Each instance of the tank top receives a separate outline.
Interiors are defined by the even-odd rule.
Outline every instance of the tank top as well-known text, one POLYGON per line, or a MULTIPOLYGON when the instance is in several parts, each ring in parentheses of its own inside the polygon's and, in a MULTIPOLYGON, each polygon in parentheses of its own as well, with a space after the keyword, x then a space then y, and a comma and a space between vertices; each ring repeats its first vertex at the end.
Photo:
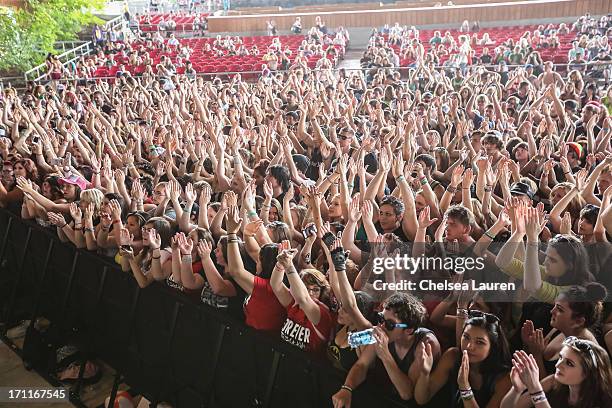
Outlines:
MULTIPOLYGON (((400 359, 395 348, 394 343, 389 344, 389 350, 394 360, 401 371, 405 374, 407 374, 414 360, 414 354, 419 343, 429 334, 434 335, 433 331, 426 328, 418 328, 414 333, 414 340, 410 348, 404 357, 400 359)), ((371 372, 373 376, 370 380, 374 383, 384 389, 382 392, 392 394, 399 398, 399 394, 393 385, 382 362, 379 358, 376 358, 375 364, 371 372)))
MULTIPOLYGON (((345 347, 342 347, 336 343, 336 335, 332 336, 330 343, 327 350, 327 357, 337 369, 348 372, 353 365, 358 359, 357 352, 349 346, 345 347)), ((344 325, 339 331, 345 329, 344 325)))

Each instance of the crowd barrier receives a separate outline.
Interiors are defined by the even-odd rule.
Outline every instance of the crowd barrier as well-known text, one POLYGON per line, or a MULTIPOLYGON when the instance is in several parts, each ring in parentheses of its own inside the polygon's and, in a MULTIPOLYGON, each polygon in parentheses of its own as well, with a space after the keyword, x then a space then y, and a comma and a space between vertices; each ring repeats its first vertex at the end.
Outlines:
MULTIPOLYGON (((23 220, 4 209, 0 209, 0 298, 3 322, 8 323, 45 316, 49 320, 63 343, 76 344, 87 357, 102 360, 116 371, 115 394, 119 377, 135 392, 144 396, 155 404, 164 400, 176 407, 331 407, 331 397, 343 383, 345 374, 335 370, 326 361, 314 359, 271 336, 249 329, 242 321, 204 305, 197 300, 157 283, 141 290, 131 275, 122 271, 110 260, 59 241, 53 230, 43 228, 32 222, 23 220)), ((363 385, 355 391, 352 407, 409 407, 413 405, 397 401, 368 385, 363 385)))

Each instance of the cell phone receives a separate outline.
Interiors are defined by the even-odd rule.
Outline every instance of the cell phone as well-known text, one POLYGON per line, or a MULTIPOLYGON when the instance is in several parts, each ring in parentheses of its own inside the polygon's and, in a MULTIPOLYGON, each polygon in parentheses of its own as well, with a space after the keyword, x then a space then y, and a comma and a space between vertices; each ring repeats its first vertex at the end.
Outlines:
POLYGON ((36 136, 34 137, 33 138, 33 143, 37 143, 39 142, 39 138, 40 137, 36 136))
POLYGON ((282 240, 280 244, 280 249, 281 251, 290 249, 290 244, 289 240, 282 240))
POLYGON ((308 239, 311 235, 315 235, 317 233, 317 229, 315 225, 313 223, 302 230, 302 233, 305 239, 308 239))
POLYGON ((60 158, 54 158, 52 159, 51 160, 51 165, 58 166, 56 165, 61 165, 62 163, 62 159, 60 158))

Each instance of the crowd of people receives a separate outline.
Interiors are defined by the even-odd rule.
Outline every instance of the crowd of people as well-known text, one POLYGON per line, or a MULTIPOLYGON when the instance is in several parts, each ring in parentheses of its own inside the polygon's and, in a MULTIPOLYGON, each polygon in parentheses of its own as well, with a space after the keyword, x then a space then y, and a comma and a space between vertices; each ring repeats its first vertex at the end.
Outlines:
MULTIPOLYGON (((365 382, 376 384, 380 392, 397 399, 455 407, 563 407, 602 408, 612 406, 612 315, 608 306, 609 237, 612 232, 612 87, 575 71, 562 76, 546 63, 539 77, 527 67, 511 68, 503 75, 472 60, 453 72, 431 66, 433 55, 415 37, 415 68, 403 79, 384 44, 375 39, 366 54, 366 72, 335 70, 329 65, 313 71, 298 60, 286 68, 249 83, 237 75, 226 81, 171 74, 171 88, 155 76, 122 75, 115 81, 33 84, 22 94, 7 88, 0 102, 0 153, 3 159, 0 199, 3 208, 57 232, 61 240, 113 260, 141 286, 166 285, 221 311, 243 317, 249 327, 269 333, 314 356, 326 356, 347 378, 332 399, 334 408, 350 407, 354 390, 365 382), (378 289, 375 280, 398 283, 403 275, 397 266, 373 273, 379 259, 390 259, 406 246, 413 257, 483 258, 490 269, 480 283, 504 277, 519 288, 492 295, 462 285, 479 276, 446 268, 421 268, 416 275, 455 283, 433 297, 431 291, 378 289), (348 346, 353 334, 370 334, 369 343, 355 348, 348 346)), ((570 29, 589 40, 595 36, 586 18, 570 29)))

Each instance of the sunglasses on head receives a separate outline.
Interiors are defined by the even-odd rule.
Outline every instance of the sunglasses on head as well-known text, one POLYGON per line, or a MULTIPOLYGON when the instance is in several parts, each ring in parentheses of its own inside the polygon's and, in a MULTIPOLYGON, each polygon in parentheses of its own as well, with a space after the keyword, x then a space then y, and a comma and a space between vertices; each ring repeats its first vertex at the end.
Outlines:
POLYGON ((578 338, 574 336, 569 336, 563 341, 562 345, 570 347, 578 351, 583 353, 588 352, 591 358, 594 367, 597 367, 597 361, 592 346, 586 341, 578 338))
POLYGON ((385 329, 389 331, 391 331, 397 328, 408 328, 408 325, 404 323, 397 323, 391 320, 388 320, 384 318, 384 314, 380 311, 377 315, 377 323, 380 324, 384 324, 385 329))
POLYGON ((484 318, 487 323, 491 324, 495 323, 499 323, 500 320, 496 315, 488 313, 478 310, 469 310, 468 314, 469 318, 484 318))

